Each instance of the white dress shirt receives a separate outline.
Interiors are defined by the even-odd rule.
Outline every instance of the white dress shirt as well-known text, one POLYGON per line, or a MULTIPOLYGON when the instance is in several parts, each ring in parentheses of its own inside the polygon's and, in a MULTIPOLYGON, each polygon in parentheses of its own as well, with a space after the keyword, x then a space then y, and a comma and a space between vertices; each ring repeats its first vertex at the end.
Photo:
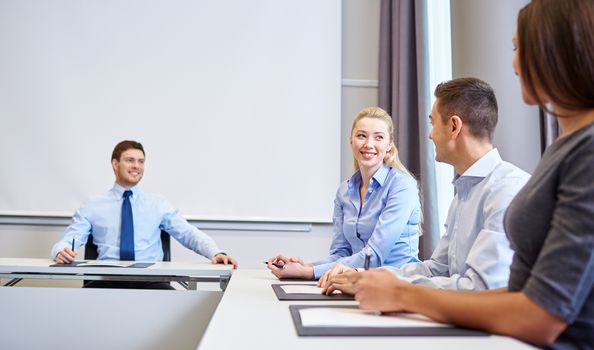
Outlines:
POLYGON ((456 194, 450 206, 445 225, 445 232, 430 259, 419 263, 411 263, 398 268, 387 267, 397 275, 413 283, 438 288, 458 290, 481 290, 498 288, 507 286, 513 253, 503 228, 503 220, 506 209, 513 198, 529 179, 529 174, 509 163, 502 160, 497 150, 493 149, 477 161, 463 174, 454 178, 453 184, 456 190, 456 194))

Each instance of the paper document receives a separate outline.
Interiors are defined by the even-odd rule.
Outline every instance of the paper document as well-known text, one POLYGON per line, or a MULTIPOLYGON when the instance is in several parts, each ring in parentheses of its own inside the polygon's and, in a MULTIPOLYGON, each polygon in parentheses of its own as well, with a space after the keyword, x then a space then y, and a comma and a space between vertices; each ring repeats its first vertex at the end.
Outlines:
POLYGON ((75 266, 82 267, 86 267, 84 266, 91 267, 126 267, 131 266, 129 262, 114 261, 102 260, 99 260, 95 261, 89 261, 80 263, 75 266))
MULTIPOLYGON (((281 287, 286 294, 321 294, 323 289, 318 287, 314 285, 300 285, 296 284, 294 285, 281 285, 281 287)), ((333 294, 337 294, 342 293, 339 291, 334 291, 333 294)))
POLYGON ((454 326, 435 322, 424 316, 419 314, 414 314, 398 313, 383 315, 378 312, 349 308, 305 308, 300 310, 301 323, 305 327, 452 327, 454 326))

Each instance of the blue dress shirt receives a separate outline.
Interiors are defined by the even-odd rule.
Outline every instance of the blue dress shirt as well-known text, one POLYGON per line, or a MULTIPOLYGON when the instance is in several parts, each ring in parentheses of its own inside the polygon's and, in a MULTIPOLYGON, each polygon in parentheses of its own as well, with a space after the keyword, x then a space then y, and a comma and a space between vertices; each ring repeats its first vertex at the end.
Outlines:
MULTIPOLYGON (((163 196, 143 192, 136 186, 131 188, 133 194, 130 198, 132 207, 134 224, 134 241, 136 261, 145 261, 149 262, 162 261, 163 255, 160 233, 163 229, 184 246, 209 259, 221 251, 217 246, 213 239, 186 221, 170 203, 163 196)), ((120 230, 122 198, 125 189, 115 183, 113 188, 106 193, 92 198, 76 211, 73 217, 71 225, 65 230, 64 237, 54 245, 51 253, 52 260, 64 247, 71 246, 73 238, 75 239, 75 249, 87 243, 88 234, 92 233, 94 242, 97 246, 99 260, 120 260, 120 230)))
POLYGON ((391 269, 396 275, 413 283, 438 288, 460 290, 483 290, 503 287, 507 285, 513 253, 504 231, 503 223, 504 213, 513 198, 529 179, 529 174, 509 163, 502 160, 497 150, 492 149, 477 161, 460 176, 455 176, 453 183, 457 192, 449 208, 445 226, 445 232, 430 259, 419 263, 409 264, 397 269, 391 269))
POLYGON ((364 204, 361 208, 360 194, 361 176, 359 170, 348 180, 341 184, 337 192, 334 204, 333 225, 333 238, 330 249, 330 256, 323 260, 313 263, 314 275, 316 279, 339 262, 348 266, 356 268, 364 266, 365 255, 363 248, 368 244, 372 251, 370 267, 378 267, 384 265, 400 266, 407 263, 418 262, 418 232, 420 220, 420 204, 417 183, 412 176, 383 164, 371 178, 365 198, 364 204))

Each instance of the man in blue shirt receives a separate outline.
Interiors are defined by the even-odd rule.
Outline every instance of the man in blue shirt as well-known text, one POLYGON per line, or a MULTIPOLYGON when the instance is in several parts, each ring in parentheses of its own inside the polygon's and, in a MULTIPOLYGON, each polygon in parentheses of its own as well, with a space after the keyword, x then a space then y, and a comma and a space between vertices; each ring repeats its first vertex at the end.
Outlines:
MULTIPOLYGON (((53 246, 51 256, 58 263, 72 263, 76 256, 76 248, 86 244, 90 233, 93 237, 93 242, 97 246, 98 260, 130 260, 151 262, 163 260, 163 254, 160 236, 161 230, 165 231, 187 248, 210 259, 213 264, 231 264, 236 267, 236 261, 219 249, 213 239, 187 222, 171 204, 162 196, 141 191, 138 185, 143 176, 145 159, 144 147, 136 141, 121 141, 114 149, 112 155, 112 165, 115 176, 115 185, 105 194, 93 197, 75 212, 71 225, 65 230, 64 237, 53 246)), ((114 282, 94 281, 94 286, 120 286, 150 288, 168 288, 158 283, 153 285, 145 283, 140 284, 131 282, 119 283, 114 282)))
MULTIPOLYGON (((399 278, 417 284, 438 288, 458 290, 480 290, 500 288, 507 285, 513 253, 507 240, 503 226, 503 219, 506 209, 513 198, 529 179, 529 175, 515 166, 502 160, 497 150, 492 146, 492 139, 497 121, 497 104, 493 89, 486 83, 476 78, 463 78, 449 81, 438 85, 435 91, 436 101, 433 106, 430 117, 432 128, 429 137, 435 143, 436 160, 453 165, 456 174, 453 181, 456 194, 450 206, 445 225, 445 232, 430 259, 422 262, 408 264, 398 268, 387 267, 399 278)), ((325 293, 331 293, 335 288, 350 292, 352 287, 341 273, 351 269, 345 266, 337 266, 320 280, 320 287, 326 287, 325 293)))

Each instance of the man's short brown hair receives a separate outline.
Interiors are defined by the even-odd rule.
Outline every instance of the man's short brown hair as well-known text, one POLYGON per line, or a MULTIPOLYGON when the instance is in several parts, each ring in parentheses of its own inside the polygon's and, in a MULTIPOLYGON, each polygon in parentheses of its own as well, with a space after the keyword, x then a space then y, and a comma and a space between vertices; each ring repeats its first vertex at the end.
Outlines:
POLYGON ((461 118, 464 124, 468 126, 471 134, 480 139, 492 141, 498 118, 498 110, 497 101, 493 90, 489 84, 477 78, 460 78, 441 83, 436 88, 434 93, 437 100, 437 110, 441 114, 443 123, 447 122, 451 116, 456 115, 461 118))
POLYGON ((138 142, 129 140, 125 140, 120 142, 115 146, 115 147, 112 153, 112 160, 117 160, 119 161, 122 154, 124 152, 130 149, 136 149, 141 150, 144 156, 145 154, 142 144, 138 142))

